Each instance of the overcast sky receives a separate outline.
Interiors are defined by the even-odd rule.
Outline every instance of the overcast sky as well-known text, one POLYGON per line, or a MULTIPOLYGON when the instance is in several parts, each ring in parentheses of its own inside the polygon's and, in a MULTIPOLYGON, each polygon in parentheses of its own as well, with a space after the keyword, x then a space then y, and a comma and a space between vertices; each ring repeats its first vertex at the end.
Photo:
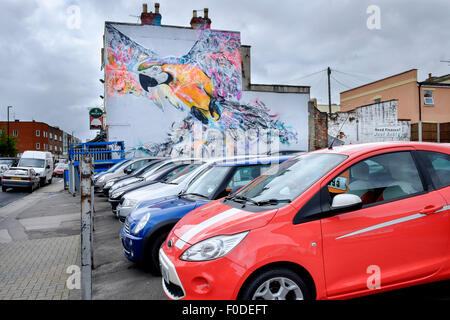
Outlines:
MULTIPOLYGON (((320 103, 327 103, 326 72, 320 72, 330 66, 333 70, 332 77, 333 103, 339 103, 339 93, 353 87, 414 68, 419 69, 419 80, 424 80, 429 74, 442 75, 450 73, 450 65, 439 60, 450 60, 450 0, 413 1, 409 0, 317 0, 313 1, 291 0, 274 1, 262 0, 159 0, 163 24, 189 26, 192 10, 208 7, 213 29, 240 31, 242 44, 252 46, 252 83, 311 85, 311 97, 317 97, 320 103), (379 7, 380 20, 372 20, 375 11, 366 11, 371 4, 379 7), (368 19, 371 25, 381 28, 368 29, 368 19)), ((137 23, 144 0, 0 0, 0 118, 6 120, 6 106, 12 105, 11 119, 44 121, 84 139, 95 137, 95 131, 89 131, 88 108, 102 105, 103 85, 97 80, 104 76, 100 68, 100 53, 105 20, 137 23), (68 11, 70 5, 80 9, 79 27, 68 11)), ((154 2, 148 2, 149 9, 153 10, 154 2)))

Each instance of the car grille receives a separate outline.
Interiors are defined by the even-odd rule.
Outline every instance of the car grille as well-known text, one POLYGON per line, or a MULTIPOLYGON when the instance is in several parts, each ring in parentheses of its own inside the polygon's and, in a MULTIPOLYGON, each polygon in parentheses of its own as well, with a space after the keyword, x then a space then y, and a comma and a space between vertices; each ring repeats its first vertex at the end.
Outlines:
POLYGON ((130 224, 128 220, 128 218, 125 222, 124 226, 124 230, 128 235, 130 232, 130 224))
POLYGON ((166 280, 163 280, 164 285, 167 291, 175 298, 182 298, 184 297, 184 293, 181 287, 171 282, 167 282, 166 280))

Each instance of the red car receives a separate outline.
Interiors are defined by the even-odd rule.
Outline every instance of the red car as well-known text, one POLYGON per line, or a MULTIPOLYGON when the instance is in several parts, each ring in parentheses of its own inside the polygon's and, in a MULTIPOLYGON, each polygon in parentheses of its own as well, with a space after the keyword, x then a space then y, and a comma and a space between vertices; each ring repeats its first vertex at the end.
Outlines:
POLYGON ((58 176, 62 177, 64 174, 64 170, 68 170, 68 164, 62 163, 58 163, 55 168, 53 172, 53 176, 58 176))
POLYGON ((163 278, 162 282, 165 293, 170 299, 241 299, 270 300, 297 299, 346 299, 450 278, 450 145, 425 143, 375 143, 343 146, 302 154, 268 171, 231 196, 212 202, 193 211, 180 220, 170 233, 160 251, 160 261, 163 278))

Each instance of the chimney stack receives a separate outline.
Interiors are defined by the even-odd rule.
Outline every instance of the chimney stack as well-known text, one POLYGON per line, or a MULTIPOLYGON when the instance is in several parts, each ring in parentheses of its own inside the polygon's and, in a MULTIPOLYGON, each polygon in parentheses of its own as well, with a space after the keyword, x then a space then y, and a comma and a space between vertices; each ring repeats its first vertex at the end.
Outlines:
POLYGON ((146 25, 153 25, 160 26, 162 17, 159 11, 159 7, 160 7, 159 3, 155 3, 155 13, 151 12, 147 13, 147 4, 143 4, 143 10, 140 17, 141 19, 141 24, 146 25))
POLYGON ((204 16, 202 17, 198 17, 197 14, 197 10, 193 10, 193 16, 190 22, 191 26, 191 28, 196 29, 210 29, 211 23, 211 21, 208 16, 209 10, 208 8, 204 8, 204 16))

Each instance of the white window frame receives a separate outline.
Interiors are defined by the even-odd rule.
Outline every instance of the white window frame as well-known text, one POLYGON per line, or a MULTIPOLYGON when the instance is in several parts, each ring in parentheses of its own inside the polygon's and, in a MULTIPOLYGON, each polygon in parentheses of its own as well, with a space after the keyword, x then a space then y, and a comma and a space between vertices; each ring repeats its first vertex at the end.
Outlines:
POLYGON ((40 130, 36 130, 36 137, 40 137, 40 130))
POLYGON ((17 138, 18 134, 19 134, 17 129, 14 129, 13 132, 13 136, 16 136, 17 138))
POLYGON ((40 150, 40 143, 36 143, 36 150, 40 150))
POLYGON ((424 89, 423 97, 424 101, 424 106, 434 106, 434 96, 433 91, 435 90, 424 89), (431 97, 425 97, 426 93, 430 93, 431 95, 431 97), (428 99, 428 103, 427 101, 428 99))

